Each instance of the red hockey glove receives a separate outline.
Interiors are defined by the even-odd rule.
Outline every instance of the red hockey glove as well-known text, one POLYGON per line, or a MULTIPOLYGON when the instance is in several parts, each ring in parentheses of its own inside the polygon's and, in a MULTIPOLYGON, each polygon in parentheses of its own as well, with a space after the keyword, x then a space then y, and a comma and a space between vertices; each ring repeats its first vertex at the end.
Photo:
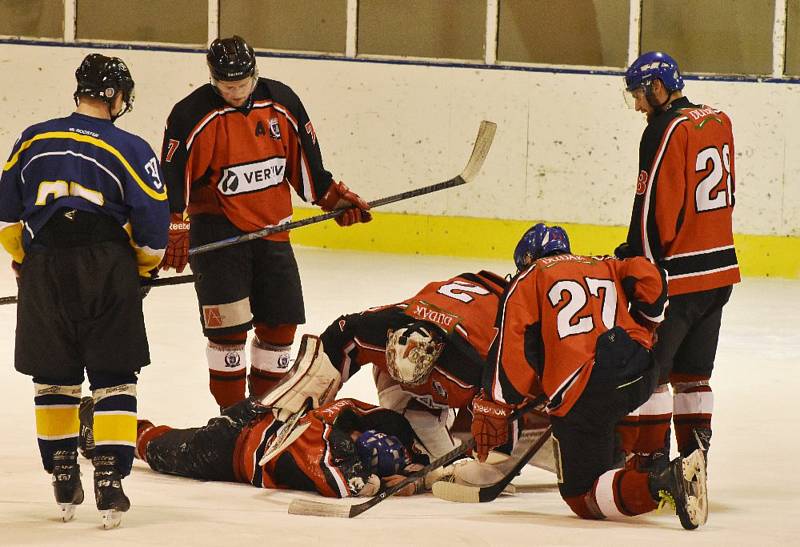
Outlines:
POLYGON ((509 419, 514 409, 511 405, 485 399, 485 394, 481 394, 472 400, 473 419, 471 429, 472 434, 476 442, 476 451, 478 460, 482 462, 486 460, 490 450, 507 442, 508 436, 509 419))
POLYGON ((317 203, 325 212, 346 208, 345 212, 335 219, 340 226, 348 226, 360 222, 365 223, 372 220, 372 216, 368 211, 370 207, 368 203, 341 182, 332 182, 327 192, 317 203))
POLYGON ((183 272, 188 262, 189 242, 189 231, 190 223, 188 219, 184 220, 182 213, 172 213, 170 221, 167 249, 159 267, 163 270, 167 270, 173 268, 179 273, 183 272))

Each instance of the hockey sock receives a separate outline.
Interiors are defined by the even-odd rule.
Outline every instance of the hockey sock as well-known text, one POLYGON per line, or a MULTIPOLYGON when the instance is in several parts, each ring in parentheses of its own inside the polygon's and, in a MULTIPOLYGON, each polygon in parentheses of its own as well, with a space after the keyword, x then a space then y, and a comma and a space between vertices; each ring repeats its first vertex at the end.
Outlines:
POLYGON ((255 336, 250 345, 250 352, 251 366, 249 378, 249 395, 259 397, 269 392, 280 380, 290 368, 290 351, 297 325, 288 325, 268 326, 258 323, 255 327, 255 336))
POLYGON ((624 470, 609 470, 598 478, 593 487, 592 494, 599 510, 605 518, 627 517, 645 513, 654 510, 657 506, 650 493, 648 474, 643 472, 622 469, 624 470))
POLYGON ((81 385, 57 385, 34 383, 35 392, 34 396, 36 428, 38 444, 44 468, 48 473, 52 473, 54 464, 53 457, 56 451, 76 451, 78 446, 79 422, 78 411, 81 395, 81 385))
POLYGON ((147 462, 147 448, 150 442, 173 429, 167 426, 154 426, 149 420, 137 420, 137 437, 136 442, 135 457, 143 461, 147 462))
MULTIPOLYGON (((241 342, 236 344, 226 343, 222 344, 210 340, 206 352, 209 370, 209 384, 210 390, 218 405, 223 409, 232 405, 245 398, 246 366, 246 358, 244 348, 244 337, 241 342)), ((246 338, 246 333, 241 334, 246 338)))
POLYGON ((669 447, 670 422, 672 415, 672 398, 667 384, 660 384, 649 399, 639 407, 638 431, 632 452, 640 457, 649 456, 655 453, 664 453, 668 461, 669 447))
POLYGON ((714 401, 712 389, 709 384, 710 377, 706 376, 683 374, 672 374, 669 379, 673 387, 674 415, 673 417, 678 448, 681 455, 685 457, 692 453, 697 448, 707 449, 711 438, 711 422, 714 401), (696 430, 704 446, 699 447, 695 435, 696 430))
POLYGON ((137 424, 136 416, 137 412, 136 384, 130 383, 94 389, 92 393, 94 401, 93 430, 95 445, 94 457, 115 455, 119 473, 124 477, 130 473, 133 461, 136 442, 137 424))

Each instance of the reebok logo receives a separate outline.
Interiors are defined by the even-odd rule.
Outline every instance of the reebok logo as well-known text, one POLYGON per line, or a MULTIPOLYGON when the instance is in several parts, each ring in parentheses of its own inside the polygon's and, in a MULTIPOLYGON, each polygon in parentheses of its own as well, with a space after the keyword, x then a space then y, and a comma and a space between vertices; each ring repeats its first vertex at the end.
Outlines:
POLYGON ((259 191, 269 187, 279 185, 285 178, 286 157, 277 157, 262 161, 224 168, 218 186, 219 191, 226 195, 235 195, 259 191))

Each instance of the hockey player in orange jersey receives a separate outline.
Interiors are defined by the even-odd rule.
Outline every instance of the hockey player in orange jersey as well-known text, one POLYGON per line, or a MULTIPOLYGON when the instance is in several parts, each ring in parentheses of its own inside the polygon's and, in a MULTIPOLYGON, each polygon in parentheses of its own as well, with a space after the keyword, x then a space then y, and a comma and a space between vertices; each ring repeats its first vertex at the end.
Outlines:
POLYGON ((706 521, 705 460, 700 450, 673 461, 663 473, 650 475, 636 470, 612 469, 614 454, 614 424, 648 398, 656 385, 657 371, 650 352, 655 327, 662 320, 667 303, 665 274, 645 258, 621 259, 572 255, 564 229, 537 224, 531 230, 533 264, 511 280, 498 314, 499 337, 492 351, 482 394, 473 401, 473 431, 479 459, 485 459, 490 448, 506 442, 508 416, 542 389, 547 397, 559 467, 559 491, 576 515, 589 519, 618 518, 652 511, 663 501, 672 501, 684 528, 693 529, 706 521))
POLYGON ((652 397, 621 424, 620 430, 629 459, 628 465, 645 469, 663 467, 668 461, 671 416, 674 422, 678 450, 684 457, 699 447, 707 450, 710 444, 714 396, 709 382, 713 371, 723 308, 740 276, 733 238, 732 219, 735 200, 735 152, 731 120, 725 112, 709 106, 691 103, 682 93, 684 82, 676 61, 664 52, 649 52, 641 55, 625 72, 625 85, 636 110, 646 115, 648 123, 642 135, 639 150, 639 176, 627 240, 614 251, 618 257, 646 256, 669 273, 668 291, 671 305, 659 330, 659 339, 652 351, 660 370, 659 384, 652 397), (667 382, 672 383, 673 395, 669 391, 667 382))
MULTIPOLYGON (((282 432, 283 422, 276 419, 271 408, 250 397, 230 407, 201 427, 177 429, 143 420, 139 420, 135 454, 157 472, 199 479, 249 483, 257 487, 314 491, 329 497, 374 496, 383 485, 391 486, 404 479, 406 474, 417 470, 428 463, 428 458, 415 447, 416 437, 407 421, 400 414, 352 399, 329 401, 321 400, 319 406, 305 414, 286 437, 282 432), (261 458, 276 437, 284 439, 266 462, 261 458)), ((87 406, 81 412, 81 448, 92 453, 91 399, 86 398, 87 406)), ((306 335, 301 344, 300 361, 316 358, 318 339, 306 335)), ((409 495, 421 492, 426 488, 426 477, 402 488, 398 495, 409 495)), ((427 478, 428 485, 442 474, 438 472, 427 478)))
POLYGON ((189 261, 193 270, 203 332, 208 341, 206 350, 211 394, 222 408, 244 399, 248 382, 250 394, 260 395, 269 390, 289 369, 289 352, 298 325, 306 322, 299 271, 286 231, 248 242, 188 257, 190 242, 195 247, 288 222, 292 216, 291 192, 327 211, 344 207, 348 209, 335 220, 343 226, 370 221, 369 205, 341 182, 336 182, 324 166, 316 132, 300 98, 290 87, 276 80, 259 77, 254 50, 239 36, 214 40, 208 49, 207 58, 211 79, 175 105, 167 121, 162 150, 162 160, 172 214, 169 241, 161 267, 181 272, 189 261), (245 348, 248 331, 255 330, 249 349, 245 348))

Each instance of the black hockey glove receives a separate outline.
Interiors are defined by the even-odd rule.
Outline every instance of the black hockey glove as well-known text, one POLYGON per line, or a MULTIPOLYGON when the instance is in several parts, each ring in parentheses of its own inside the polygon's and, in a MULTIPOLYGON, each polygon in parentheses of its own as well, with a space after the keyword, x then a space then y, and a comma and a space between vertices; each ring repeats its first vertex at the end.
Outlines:
POLYGON ((614 251, 614 256, 619 259, 626 259, 635 256, 632 250, 627 242, 623 242, 622 244, 618 245, 614 251))

